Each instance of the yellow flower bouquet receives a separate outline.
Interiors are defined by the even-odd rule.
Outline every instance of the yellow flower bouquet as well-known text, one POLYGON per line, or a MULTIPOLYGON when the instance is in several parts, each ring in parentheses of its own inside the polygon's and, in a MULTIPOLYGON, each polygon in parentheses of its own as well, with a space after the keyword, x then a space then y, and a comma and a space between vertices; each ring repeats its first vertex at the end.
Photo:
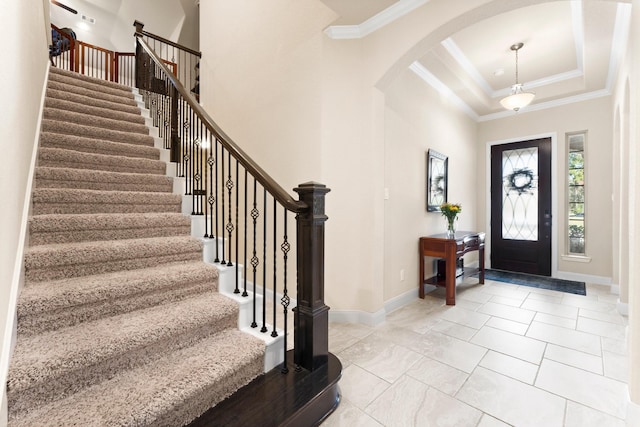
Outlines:
POLYGON ((461 213, 461 204, 451 203, 444 203, 440 205, 440 210, 443 216, 447 219, 448 225, 447 230, 447 234, 454 236, 455 234, 455 221, 459 213, 461 213))

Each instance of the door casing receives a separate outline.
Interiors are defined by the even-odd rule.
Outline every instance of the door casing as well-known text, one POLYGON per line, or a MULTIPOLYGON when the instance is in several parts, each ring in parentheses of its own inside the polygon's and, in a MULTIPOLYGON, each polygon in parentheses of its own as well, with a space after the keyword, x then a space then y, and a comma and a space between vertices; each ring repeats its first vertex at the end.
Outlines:
POLYGON ((490 141, 486 143, 485 156, 485 229, 486 233, 485 244, 485 262, 486 268, 491 268, 490 258, 491 250, 491 191, 491 147, 495 145, 499 145, 536 139, 547 138, 551 138, 551 169, 552 173, 551 182, 552 223, 551 238, 551 277, 557 277, 558 273, 558 221, 564 221, 558 214, 558 181, 557 155, 558 151, 557 136, 556 132, 542 134, 521 136, 502 140, 490 141))

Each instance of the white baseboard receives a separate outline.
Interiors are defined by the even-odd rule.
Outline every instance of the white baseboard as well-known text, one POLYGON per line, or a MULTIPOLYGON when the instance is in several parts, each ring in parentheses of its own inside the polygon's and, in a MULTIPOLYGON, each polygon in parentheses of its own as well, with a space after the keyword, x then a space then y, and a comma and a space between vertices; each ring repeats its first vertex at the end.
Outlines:
POLYGON ((389 300, 384 303, 384 309, 386 315, 396 310, 405 306, 419 298, 419 290, 417 287, 413 289, 395 297, 389 300))
POLYGON ((387 314, 405 306, 418 299, 418 288, 408 291, 385 302, 383 308, 373 313, 356 310, 337 310, 331 309, 329 312, 329 321, 337 323, 359 323, 371 326, 377 326, 385 321, 387 314))
POLYGON ((384 322, 386 317, 386 314, 384 308, 373 313, 355 310, 337 310, 331 309, 329 312, 329 321, 337 323, 358 323, 370 326, 376 326, 384 322))
POLYGON ((630 401, 629 400, 627 408, 626 425, 629 427, 640 426, 640 405, 630 401))
POLYGON ((612 283, 611 285, 610 283, 610 293, 616 295, 620 295, 620 286, 621 285, 612 283))
POLYGON ((622 302, 618 299, 617 303, 616 304, 617 311, 622 315, 626 317, 630 316, 629 315, 629 312, 628 303, 624 303, 622 302))
POLYGON ((591 284, 604 285, 610 285, 612 281, 611 277, 600 276, 583 274, 570 272, 558 271, 556 277, 564 280, 579 281, 591 284))
MULTIPOLYGON (((5 427, 7 426, 8 420, 8 407, 6 395, 6 391, 2 396, 0 403, 0 426, 5 427)), ((5 386, 3 384, 2 388, 6 390, 5 386)))

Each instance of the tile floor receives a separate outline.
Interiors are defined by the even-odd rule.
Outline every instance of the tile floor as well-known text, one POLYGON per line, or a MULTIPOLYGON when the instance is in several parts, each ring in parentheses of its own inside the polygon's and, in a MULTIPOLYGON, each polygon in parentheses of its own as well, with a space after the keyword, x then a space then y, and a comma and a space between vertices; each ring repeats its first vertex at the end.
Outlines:
POLYGON ((587 427, 624 426, 627 399, 626 376, 628 362, 625 338, 627 319, 617 313, 615 303, 618 297, 609 293, 609 287, 587 285, 587 297, 490 281, 481 286, 471 279, 458 286, 457 305, 453 307, 444 306, 444 290, 438 289, 428 294, 424 300, 418 300, 388 315, 385 323, 375 328, 357 324, 330 324, 329 350, 339 357, 343 365, 343 375, 340 384, 342 399, 339 408, 321 425, 326 426, 439 426, 472 427, 523 426, 550 427, 556 426, 587 427))

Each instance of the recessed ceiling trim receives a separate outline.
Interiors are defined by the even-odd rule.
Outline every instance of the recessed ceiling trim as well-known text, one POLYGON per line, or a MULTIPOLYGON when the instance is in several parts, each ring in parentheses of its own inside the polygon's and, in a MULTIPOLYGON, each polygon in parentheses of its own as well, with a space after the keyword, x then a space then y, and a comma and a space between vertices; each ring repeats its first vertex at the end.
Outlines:
MULTIPOLYGON (((584 73, 579 69, 574 70, 549 76, 537 80, 531 81, 526 83, 526 87, 529 89, 540 87, 576 78, 582 77, 584 73)), ((496 91, 491 94, 492 98, 497 98, 505 96, 511 94, 511 87, 507 88, 504 88, 496 91)))
POLYGON ((617 6, 616 17, 613 36, 612 35, 611 51, 609 63, 609 67, 606 84, 607 90, 611 90, 615 79, 618 73, 618 70, 626 51, 627 47, 631 16, 631 4, 625 4, 619 3, 617 6))
MULTIPOLYGON (((560 106, 595 99, 611 95, 610 91, 606 89, 602 89, 600 90, 594 91, 577 95, 554 100, 535 104, 531 104, 517 113, 518 115, 560 106)), ((511 111, 501 111, 501 112, 489 114, 481 116, 476 120, 479 122, 484 122, 516 115, 511 111)))
POLYGON ((399 0, 399 1, 380 12, 359 25, 352 25, 330 26, 324 31, 327 36, 333 39, 356 39, 365 37, 426 3, 430 0, 399 0))
POLYGON ((487 96, 491 96, 493 90, 486 80, 482 76, 480 72, 475 68, 471 62, 457 45, 450 37, 441 42, 441 44, 463 69, 484 91, 487 96))
POLYGON ((444 97, 450 99, 453 104, 454 104, 474 120, 478 121, 480 116, 470 107, 449 88, 431 73, 421 64, 418 61, 414 61, 409 68, 417 75, 444 97))
POLYGON ((576 61, 578 70, 583 71, 584 69, 584 24, 582 2, 580 1, 571 1, 572 19, 572 25, 574 37, 576 53, 576 61))
MULTIPOLYGON (((530 88, 540 87, 583 76, 584 64, 584 27, 583 20, 582 5, 580 1, 571 1, 572 19, 576 56, 577 69, 571 71, 550 76, 530 82, 523 82, 523 86, 530 88)), ((440 42, 447 51, 458 63, 469 76, 473 80, 485 91, 486 95, 492 98, 501 98, 511 93, 511 87, 494 90, 492 88, 477 69, 457 45, 450 37, 440 42)))

